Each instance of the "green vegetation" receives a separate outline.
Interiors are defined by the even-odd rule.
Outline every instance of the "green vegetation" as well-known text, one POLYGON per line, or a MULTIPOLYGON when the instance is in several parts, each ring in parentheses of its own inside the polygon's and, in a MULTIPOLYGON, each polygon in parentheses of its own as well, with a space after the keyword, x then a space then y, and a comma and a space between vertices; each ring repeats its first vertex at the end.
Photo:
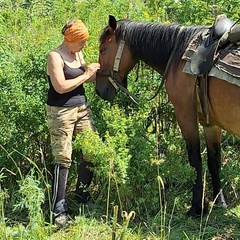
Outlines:
MULTIPOLYGON (((118 19, 126 17, 136 20, 160 22, 178 22, 184 25, 198 25, 211 24, 217 14, 225 13, 235 21, 239 18, 239 0, 209 0, 205 1, 193 0, 166 0, 158 1, 128 0, 0 0, 0 148, 0 239, 82 239, 86 240, 117 239, 169 239, 173 240, 184 239, 215 239, 240 239, 240 211, 239 194, 240 190, 239 139, 224 132, 222 146, 222 185, 229 205, 228 210, 210 208, 209 214, 199 219, 188 219, 185 215, 191 200, 191 187, 194 176, 193 169, 189 166, 184 142, 174 117, 172 105, 169 103, 164 88, 156 99, 148 101, 154 94, 159 84, 160 76, 141 62, 137 80, 136 68, 129 75, 129 90, 140 98, 139 106, 135 104, 123 94, 119 94, 118 98, 111 104, 103 101, 95 94, 94 85, 86 85, 87 95, 93 109, 98 135, 83 134, 74 141, 75 151, 68 184, 68 198, 72 222, 69 228, 58 231, 51 225, 50 199, 51 185, 51 168, 52 160, 45 114, 45 103, 48 86, 45 71, 45 64, 47 53, 62 42, 61 28, 70 18, 81 18, 89 28, 90 36, 87 47, 84 51, 86 63, 98 60, 98 38, 102 30, 107 25, 109 13, 118 19), (80 145, 91 155, 96 166, 94 183, 90 188, 96 204, 87 206, 77 205, 71 198, 76 180, 76 172, 80 145), (166 198, 166 206, 160 203, 166 198)), ((211 200, 210 178, 204 160, 206 195, 211 200)), ((203 141, 202 156, 206 160, 206 151, 203 141)))

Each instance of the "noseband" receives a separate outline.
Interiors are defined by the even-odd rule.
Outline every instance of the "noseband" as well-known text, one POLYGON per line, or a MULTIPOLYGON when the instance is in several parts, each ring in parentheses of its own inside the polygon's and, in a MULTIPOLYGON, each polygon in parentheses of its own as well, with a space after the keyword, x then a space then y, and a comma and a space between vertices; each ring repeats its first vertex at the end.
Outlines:
POLYGON ((108 79, 118 93, 119 89, 132 99, 132 101, 133 101, 138 104, 138 99, 132 94, 123 86, 119 83, 121 80, 121 79, 118 72, 119 70, 120 61, 122 56, 123 50, 125 45, 125 41, 121 40, 120 40, 117 51, 114 62, 113 68, 110 72, 110 77, 109 75, 108 79))

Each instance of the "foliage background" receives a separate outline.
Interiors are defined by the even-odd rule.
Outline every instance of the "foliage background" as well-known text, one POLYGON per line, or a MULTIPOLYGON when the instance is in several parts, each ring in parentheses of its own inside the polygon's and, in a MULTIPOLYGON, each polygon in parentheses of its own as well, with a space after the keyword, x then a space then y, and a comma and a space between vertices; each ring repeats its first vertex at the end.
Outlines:
MULTIPOLYGON (((69 198, 70 212, 73 216, 78 215, 84 218, 76 218, 74 231, 70 232, 72 239, 79 235, 83 239, 107 239, 114 206, 118 205, 121 211, 136 211, 136 217, 131 226, 131 231, 127 233, 133 239, 240 239, 239 224, 240 209, 239 200, 239 138, 224 132, 222 146, 222 182, 229 206, 227 211, 215 209, 205 218, 197 221, 184 218, 191 199, 191 189, 194 173, 188 164, 185 146, 174 117, 173 108, 163 88, 158 97, 151 101, 147 100, 154 95, 161 77, 143 63, 140 63, 140 70, 137 76, 137 67, 129 75, 129 90, 141 99, 138 106, 121 93, 112 103, 105 102, 95 95, 94 85, 86 85, 88 99, 90 100, 99 136, 84 135, 74 142, 76 150, 73 156, 73 164, 69 178, 69 198), (90 151, 96 166, 94 183, 91 190, 95 200, 97 208, 91 211, 91 218, 99 220, 98 224, 91 222, 91 232, 98 233, 98 238, 92 236, 88 238, 81 231, 85 215, 81 216, 82 210, 71 199, 72 190, 76 181, 76 170, 79 157, 78 148, 87 146, 86 151, 90 151), (101 227, 106 232, 103 236, 96 230, 102 222, 99 217, 104 215, 106 225, 101 227), (164 197, 168 203, 165 210, 160 202, 164 197), (163 186, 166 191, 166 197, 162 190, 163 186)), ((239 0, 209 0, 205 1, 193 0, 150 0, 146 1, 102 0, 31 0, 0 0, 0 145, 0 189, 1 223, 0 236, 4 239, 46 239, 50 236, 54 238, 51 225, 44 226, 51 221, 50 206, 50 192, 52 159, 45 115, 45 103, 48 86, 46 81, 45 66, 47 53, 62 43, 61 28, 71 18, 81 18, 89 28, 90 36, 87 47, 84 51, 86 63, 98 62, 98 39, 102 29, 107 25, 109 13, 118 19, 128 17, 134 20, 164 23, 177 22, 183 25, 211 25, 216 15, 224 13, 236 21, 239 17, 239 0), (41 213, 39 206, 43 209, 41 213)), ((204 160, 204 170, 206 170, 206 194, 211 200, 211 184, 204 160)), ((202 156, 205 161, 206 153, 204 142, 202 142, 202 156)))

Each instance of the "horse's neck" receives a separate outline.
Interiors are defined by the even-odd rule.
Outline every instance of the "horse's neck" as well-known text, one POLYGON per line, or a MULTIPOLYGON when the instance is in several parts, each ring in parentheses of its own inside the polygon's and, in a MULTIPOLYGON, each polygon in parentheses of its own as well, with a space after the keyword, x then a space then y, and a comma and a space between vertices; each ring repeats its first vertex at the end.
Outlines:
POLYGON ((131 42, 130 48, 133 49, 134 54, 139 59, 161 74, 163 74, 168 62, 170 56, 175 44, 173 36, 175 33, 176 27, 169 28, 166 24, 161 24, 157 25, 154 25, 158 27, 153 28, 154 30, 149 31, 149 29, 143 29, 141 32, 136 30, 135 35, 136 35, 134 41, 131 42), (147 32, 143 35, 144 30, 147 32))
MULTIPOLYGON (((166 58, 164 59, 162 58, 161 60, 161 55, 156 53, 155 52, 155 57, 152 58, 151 59, 149 55, 145 56, 145 54, 140 55, 139 58, 142 61, 149 66, 154 70, 161 74, 162 76, 166 68, 169 57, 166 58)), ((170 56, 171 53, 169 51, 169 56, 170 56)))

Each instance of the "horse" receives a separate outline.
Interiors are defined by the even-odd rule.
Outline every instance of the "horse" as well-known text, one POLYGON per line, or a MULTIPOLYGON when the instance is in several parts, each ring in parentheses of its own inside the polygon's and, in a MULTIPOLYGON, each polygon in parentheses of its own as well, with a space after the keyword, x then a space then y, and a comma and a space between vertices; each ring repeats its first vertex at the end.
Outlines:
POLYGON ((194 36, 210 26, 182 26, 176 23, 164 24, 135 21, 128 19, 122 19, 117 21, 114 16, 109 15, 108 25, 103 30, 99 39, 99 62, 101 66, 97 73, 95 89, 98 95, 104 100, 111 101, 115 98, 119 89, 129 93, 127 89, 127 75, 139 61, 143 61, 165 78, 164 83, 168 97, 174 108, 174 113, 182 135, 185 141, 190 166, 194 168, 196 175, 193 184, 191 205, 186 214, 192 217, 200 216, 208 211, 208 203, 204 196, 203 189, 202 159, 200 149, 200 142, 199 123, 202 125, 207 149, 207 157, 208 169, 211 175, 214 203, 219 204, 222 208, 227 208, 227 206, 220 182, 221 152, 221 141, 223 129, 230 133, 240 136, 240 87, 213 76, 207 76, 208 115, 204 114, 203 108, 199 96, 199 78, 182 70, 188 60, 183 59, 183 55, 194 36))

